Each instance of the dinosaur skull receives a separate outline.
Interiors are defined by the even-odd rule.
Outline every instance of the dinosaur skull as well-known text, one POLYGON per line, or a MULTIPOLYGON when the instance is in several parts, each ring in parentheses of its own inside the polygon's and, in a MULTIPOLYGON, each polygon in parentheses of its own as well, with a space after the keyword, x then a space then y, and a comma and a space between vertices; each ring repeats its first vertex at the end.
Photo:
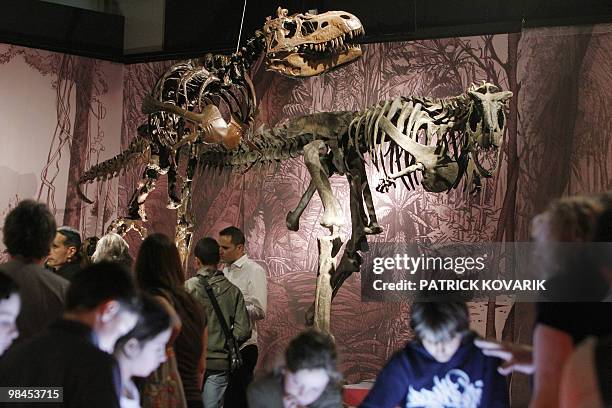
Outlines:
POLYGON ((481 86, 477 87, 473 86, 468 90, 468 94, 472 100, 473 108, 468 121, 467 133, 470 138, 470 143, 473 147, 473 155, 476 166, 480 174, 484 177, 490 177, 497 167, 500 149, 502 142, 506 124, 506 119, 504 110, 507 100, 512 97, 513 93, 509 91, 500 91, 498 87, 492 84, 484 82, 481 86), (482 152, 491 153, 491 166, 488 171, 481 165, 479 154, 482 152))
POLYGON ((361 56, 362 52, 358 45, 348 44, 356 37, 364 33, 361 22, 356 17, 349 13, 341 11, 332 11, 316 15, 307 14, 296 14, 288 17, 288 11, 279 7, 276 18, 267 20, 264 26, 264 31, 266 38, 266 60, 268 69, 290 77, 307 77, 317 75, 342 65, 353 61, 361 56))

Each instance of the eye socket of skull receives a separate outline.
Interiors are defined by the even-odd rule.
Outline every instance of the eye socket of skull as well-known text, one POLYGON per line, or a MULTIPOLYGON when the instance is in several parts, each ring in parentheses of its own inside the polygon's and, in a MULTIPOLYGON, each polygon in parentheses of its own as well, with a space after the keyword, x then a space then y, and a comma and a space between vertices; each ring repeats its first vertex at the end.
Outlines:
POLYGON ((497 118, 499 129, 503 129, 505 124, 505 115, 502 108, 498 112, 497 118))
POLYGON ((474 113, 471 114, 469 118, 469 124, 470 130, 474 133, 478 130, 478 126, 480 122, 479 117, 479 115, 474 112, 474 113))
POLYGON ((295 36, 297 28, 297 24, 295 22, 291 21, 286 21, 283 23, 283 27, 285 30, 284 37, 287 38, 292 38, 295 36))
MULTIPOLYGON (((301 26, 301 34, 304 36, 310 35, 314 33, 318 28, 318 23, 315 21, 304 21, 301 26)), ((328 23, 323 21, 322 26, 323 28, 328 23)))

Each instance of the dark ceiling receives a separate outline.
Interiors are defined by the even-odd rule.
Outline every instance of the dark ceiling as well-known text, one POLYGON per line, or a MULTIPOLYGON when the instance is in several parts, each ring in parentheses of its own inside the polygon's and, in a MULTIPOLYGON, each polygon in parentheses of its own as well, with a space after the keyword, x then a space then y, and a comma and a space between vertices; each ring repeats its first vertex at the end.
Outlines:
MULTIPOLYGON (((244 2, 240 0, 166 0, 163 51, 133 54, 124 54, 124 18, 116 14, 97 12, 34 0, 3 0, 0 16, 0 42, 83 55, 125 63, 190 57, 210 52, 231 52, 236 46, 244 2)), ((248 39, 254 31, 262 26, 266 16, 273 15, 280 4, 292 13, 316 9, 321 12, 331 10, 344 10, 355 14, 362 22, 366 32, 363 42, 375 42, 472 35, 489 33, 518 32, 523 28, 550 25, 568 25, 612 22, 612 0, 398 0, 358 1, 354 0, 316 1, 284 1, 252 0, 247 3, 242 40, 248 39)))

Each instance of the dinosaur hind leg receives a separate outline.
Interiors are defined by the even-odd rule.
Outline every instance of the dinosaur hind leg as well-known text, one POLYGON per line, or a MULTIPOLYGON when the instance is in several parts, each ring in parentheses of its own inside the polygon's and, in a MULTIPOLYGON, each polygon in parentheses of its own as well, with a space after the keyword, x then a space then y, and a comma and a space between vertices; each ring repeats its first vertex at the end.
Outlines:
MULTIPOLYGON (((299 231, 299 220, 305 209, 308 205, 314 194, 316 190, 316 184, 311 180, 306 191, 303 194, 298 204, 295 209, 287 214, 286 221, 287 228, 292 231, 299 231)), ((328 175, 332 173, 331 168, 331 162, 329 157, 320 157, 321 164, 328 175)))
MULTIPOLYGON (((180 206, 181 202, 181 198, 177 194, 176 190, 177 190, 176 186, 177 176, 177 164, 171 164, 169 168, 167 176, 168 178, 168 202, 166 206, 169 209, 176 209, 180 206)), ((178 158, 178 152, 177 154, 177 160, 178 158)))
POLYGON ((341 227, 344 223, 342 209, 338 200, 333 194, 330 184, 328 170, 324 160, 321 156, 325 156, 327 148, 324 142, 320 140, 315 140, 307 144, 304 148, 304 160, 311 176, 312 181, 315 186, 323 204, 324 212, 320 222, 321 225, 331 230, 335 227, 341 227))
POLYGON ((348 172, 346 176, 350 175, 349 182, 351 186, 352 196, 355 200, 355 204, 352 204, 358 212, 362 220, 359 226, 365 234, 379 234, 383 232, 382 227, 378 224, 375 209, 373 204, 372 195, 369 185, 364 163, 362 159, 356 154, 352 154, 347 157, 348 172), (367 209, 367 217, 364 208, 364 202, 367 209))
POLYGON ((123 236, 133 229, 137 231, 143 239, 147 234, 147 229, 141 224, 147 221, 145 206, 146 197, 155 189, 156 182, 159 176, 157 169, 158 167, 154 165, 152 161, 145 170, 142 178, 138 183, 137 188, 134 192, 129 202, 127 216, 117 218, 111 222, 106 231, 108 233, 113 232, 123 236))
POLYGON ((191 145, 190 154, 190 158, 187 165, 186 174, 181 192, 180 204, 177 208, 177 224, 175 232, 175 242, 177 246, 183 267, 185 271, 187 270, 189 254, 192 246, 193 230, 194 224, 190 215, 191 211, 192 195, 191 188, 192 182, 197 166, 197 149, 191 145))
POLYGON ((372 198, 372 195, 366 175, 363 180, 362 189, 364 201, 367 208, 368 213, 369 217, 369 221, 368 225, 364 229, 365 233, 369 235, 372 234, 379 234, 383 232, 383 228, 378 224, 375 210, 372 198))
POLYGON ((149 165, 145 170, 142 178, 138 183, 138 187, 134 192, 128 206, 128 211, 127 218, 135 220, 146 221, 147 219, 145 207, 145 203, 148 196, 155 188, 157 179, 160 177, 156 168, 149 165))
POLYGON ((312 198, 316 190, 316 187, 313 181, 311 180, 306 191, 303 194, 298 204, 295 209, 287 214, 286 221, 287 228, 292 231, 299 231, 299 220, 303 212, 312 198))

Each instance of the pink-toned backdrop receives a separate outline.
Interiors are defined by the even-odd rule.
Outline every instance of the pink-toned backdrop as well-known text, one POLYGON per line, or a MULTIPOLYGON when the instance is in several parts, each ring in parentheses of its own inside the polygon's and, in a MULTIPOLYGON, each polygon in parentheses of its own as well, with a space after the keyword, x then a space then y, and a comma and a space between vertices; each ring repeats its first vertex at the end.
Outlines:
MULTIPOLYGON (((256 126, 271 126, 288 117, 318 111, 362 109, 374 103, 400 95, 422 94, 442 97, 462 93, 470 83, 488 80, 514 92, 510 107, 508 131, 497 176, 487 181, 481 194, 472 198, 461 192, 432 194, 400 187, 385 194, 375 193, 374 200, 384 233, 370 239, 382 241, 520 241, 529 239, 529 221, 554 198, 564 195, 602 191, 612 188, 612 109, 608 103, 612 98, 612 25, 565 27, 528 30, 517 34, 366 45, 361 61, 319 77, 298 81, 277 76, 256 65, 253 75, 261 106, 256 126)), ((145 118, 140 112, 140 101, 171 62, 117 66, 104 62, 9 46, 0 46, 0 68, 7 71, 1 78, 19 78, 23 66, 33 67, 34 77, 48 85, 46 106, 34 108, 13 103, 23 91, 18 89, 0 94, 7 129, 16 128, 1 134, 3 146, 13 146, 20 127, 15 118, 25 113, 40 120, 39 131, 20 142, 30 147, 19 159, 0 163, 3 190, 0 210, 4 215, 17 198, 32 197, 46 201, 55 208, 67 208, 57 219, 91 233, 99 233, 115 214, 116 204, 120 215, 141 175, 142 167, 132 168, 116 182, 90 185, 89 194, 98 199, 92 207, 75 201, 69 186, 70 174, 79 174, 86 167, 119 151, 114 146, 126 147, 145 118), (57 160, 56 135, 65 139, 63 160, 57 160), (64 178, 43 178, 45 169, 56 169, 64 178), (56 90, 74 86, 69 96, 56 90), (73 125, 65 132, 66 116, 73 125), (42 149, 37 160, 31 152, 42 149), (16 167, 26 162, 29 171, 16 167), (17 180, 5 185, 6 176, 17 180), (36 187, 23 188, 40 179, 36 187)), ((302 217, 300 232, 288 232, 285 226, 285 214, 296 205, 310 178, 301 159, 293 159, 268 168, 255 168, 245 175, 198 172, 194 184, 195 237, 215 236, 222 227, 234 224, 245 230, 249 255, 265 266, 269 274, 269 312, 261 327, 261 366, 271 365, 290 338, 303 328, 304 313, 313 299, 317 259, 316 237, 325 231, 317 225, 322 208, 316 196, 302 217)), ((362 303, 358 275, 346 280, 332 307, 332 327, 342 359, 341 368, 350 382, 374 377, 388 356, 410 338, 407 318, 409 303, 362 303)), ((483 334, 529 343, 533 323, 531 305, 490 304, 471 304, 472 325, 483 334)), ((173 234, 174 213, 166 208, 166 179, 161 178, 156 191, 148 198, 149 230, 173 234)), ((349 231, 348 185, 343 177, 334 177, 331 182, 343 205, 349 231)), ((523 406, 530 387, 523 377, 513 380, 513 406, 523 406)), ((139 247, 138 237, 128 236, 134 252, 139 247)), ((376 172, 369 168, 370 184, 377 184, 376 172)), ((42 101, 40 85, 31 92, 42 101)))
MULTIPOLYGON (((94 206, 85 206, 72 187, 84 168, 112 157, 120 151, 119 135, 123 103, 123 65, 109 62, 22 47, 0 44, 0 121, 2 128, 0 135, 0 224, 10 209, 21 199, 31 198, 46 202, 55 214, 58 225, 66 224, 80 228, 85 236, 100 234, 104 226, 117 215, 117 180, 86 188, 88 195, 97 200, 94 206)), ((5 249, 0 243, 0 251, 5 249)))

